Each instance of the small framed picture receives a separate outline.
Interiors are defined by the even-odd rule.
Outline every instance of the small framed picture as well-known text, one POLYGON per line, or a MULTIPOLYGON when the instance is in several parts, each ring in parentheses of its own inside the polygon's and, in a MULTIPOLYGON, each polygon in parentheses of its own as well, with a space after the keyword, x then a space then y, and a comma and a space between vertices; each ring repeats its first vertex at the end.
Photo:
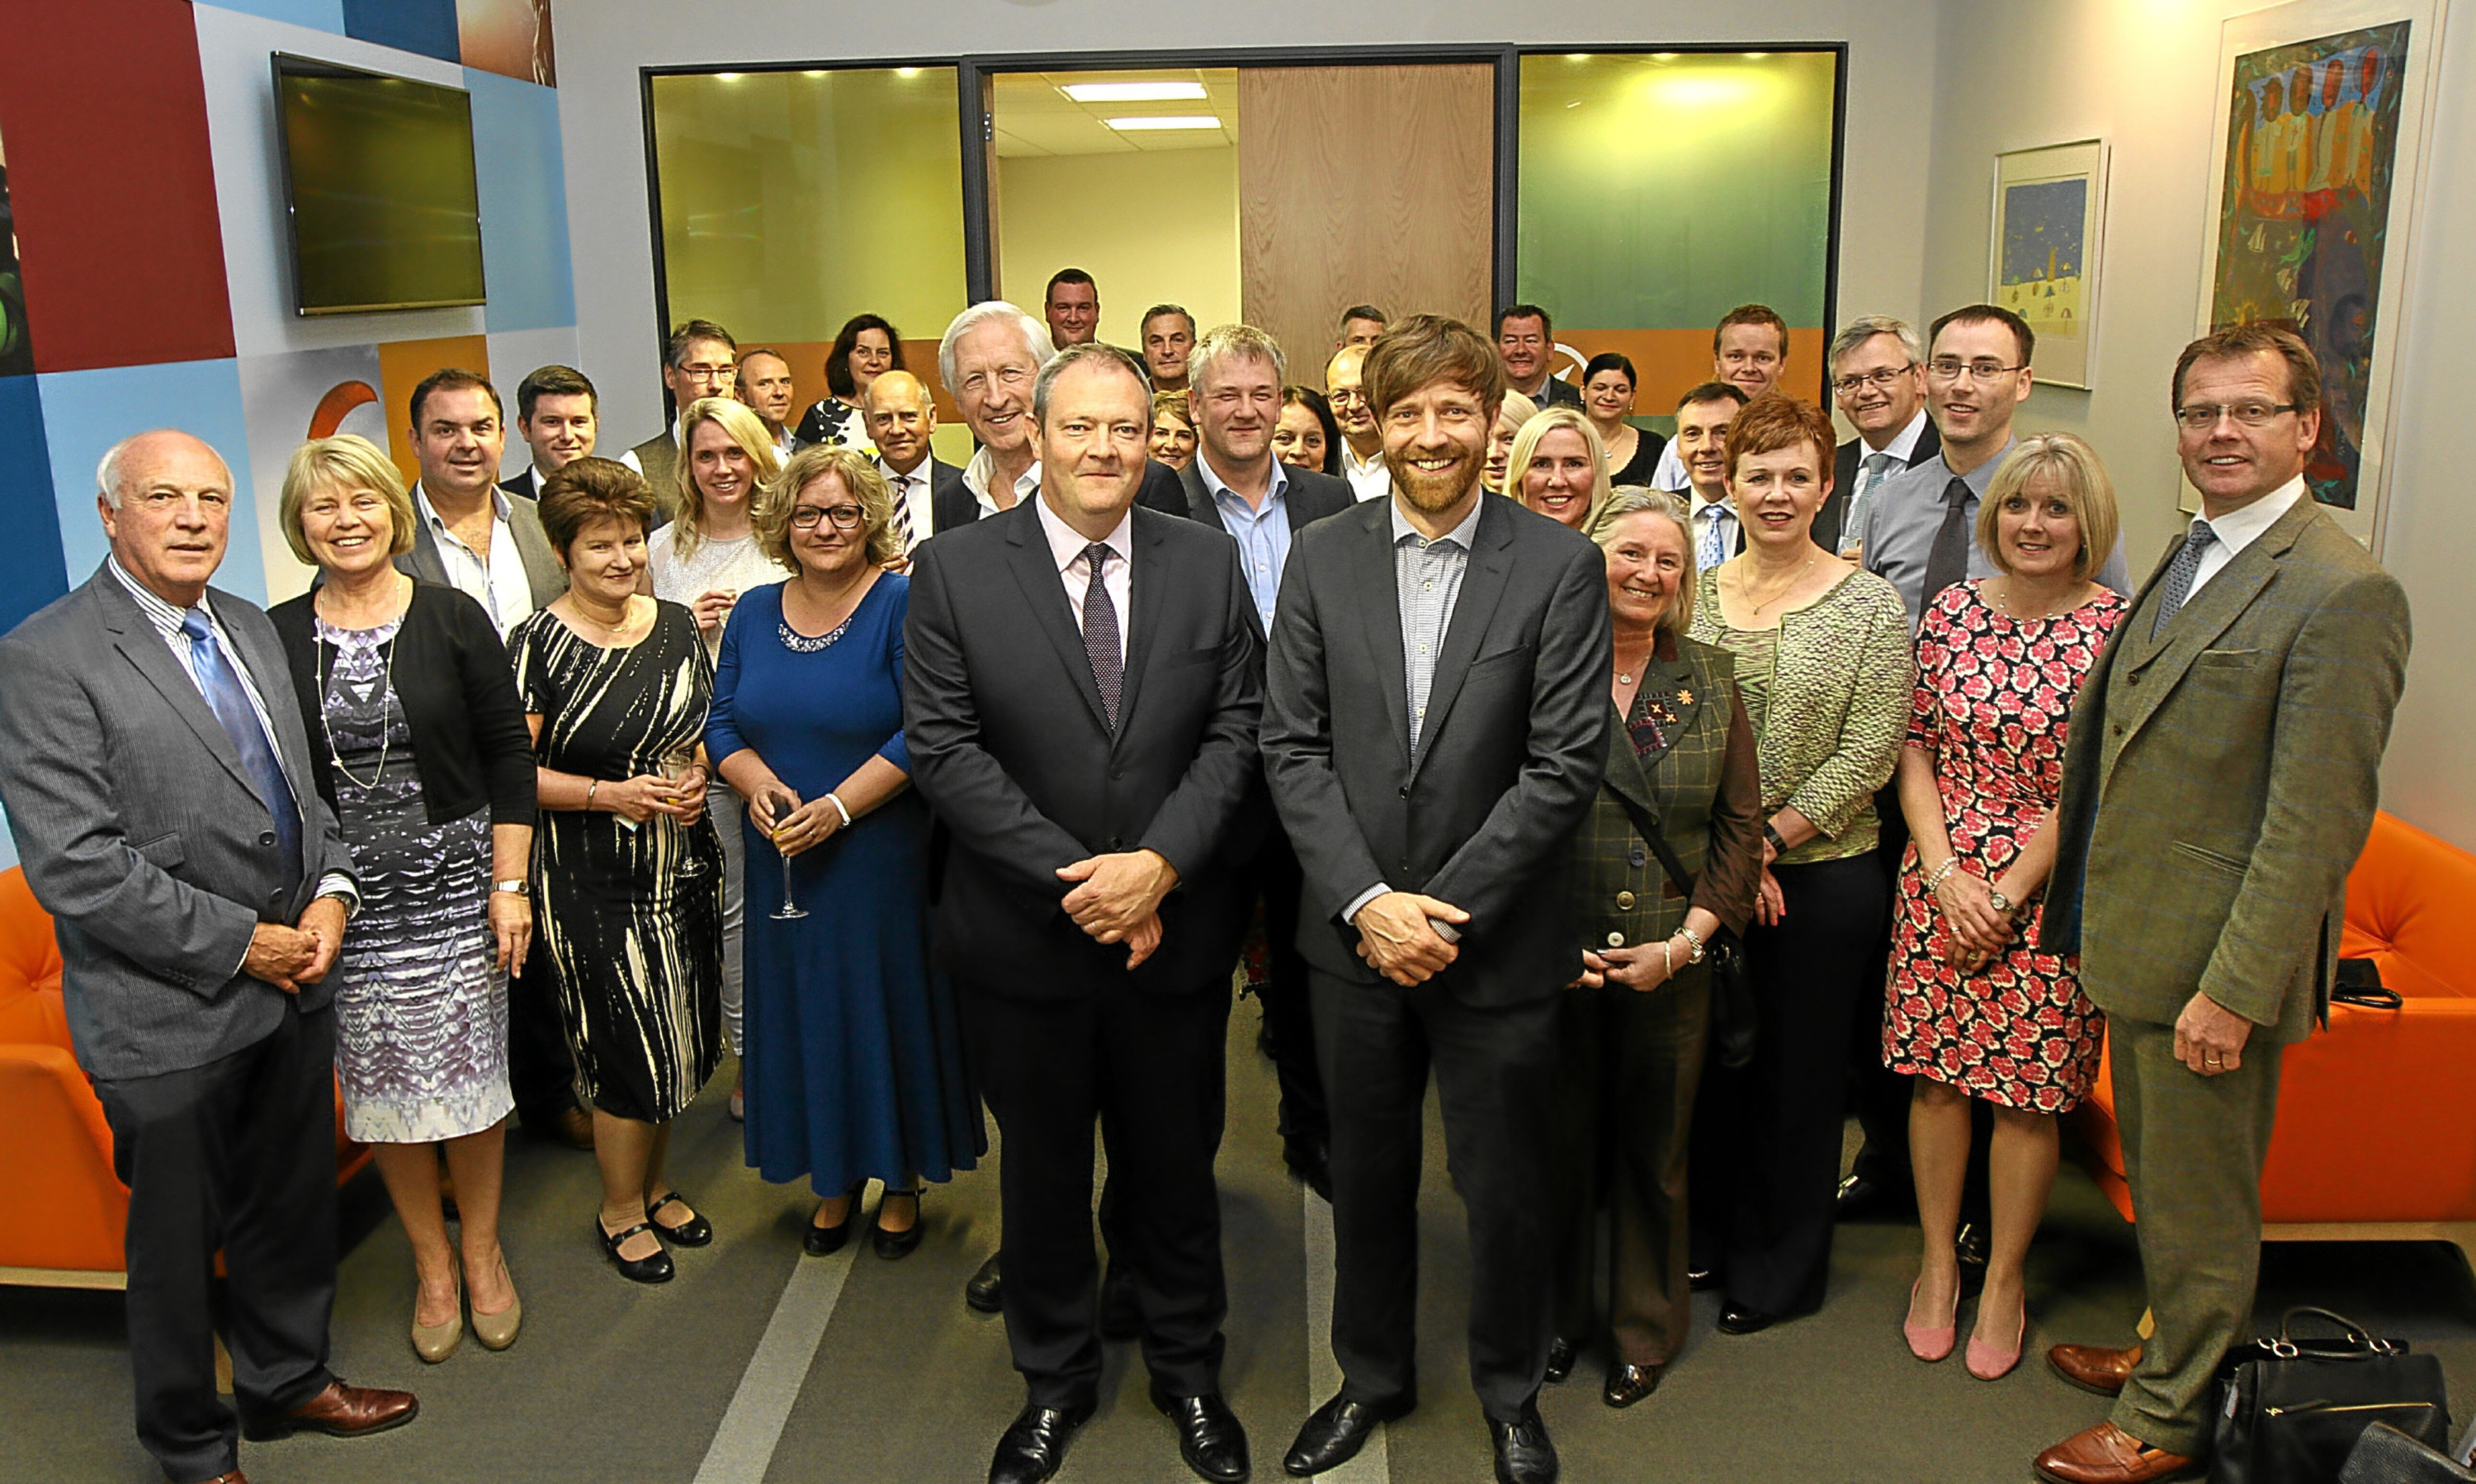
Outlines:
POLYGON ((2093 337, 2097 310, 2108 150, 2101 138, 1997 154, 1993 191, 1988 301, 2018 312, 2035 333, 2035 381, 2040 384, 2087 389, 2092 385, 2093 337))

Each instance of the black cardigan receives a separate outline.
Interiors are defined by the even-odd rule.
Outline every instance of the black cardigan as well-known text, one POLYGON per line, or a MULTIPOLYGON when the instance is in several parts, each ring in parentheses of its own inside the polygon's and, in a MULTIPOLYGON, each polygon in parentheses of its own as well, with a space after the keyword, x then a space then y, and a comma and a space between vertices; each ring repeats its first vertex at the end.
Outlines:
MULTIPOLYGON (((468 815, 488 804, 492 825, 533 825, 537 806, 534 754, 508 653, 490 618, 478 602, 455 588, 417 581, 395 642, 392 680, 412 734, 412 754, 429 820, 434 827, 468 815)), ((285 649, 310 738, 313 774, 320 793, 334 808, 335 793, 321 705, 321 647, 314 634, 314 590, 268 610, 285 649)))

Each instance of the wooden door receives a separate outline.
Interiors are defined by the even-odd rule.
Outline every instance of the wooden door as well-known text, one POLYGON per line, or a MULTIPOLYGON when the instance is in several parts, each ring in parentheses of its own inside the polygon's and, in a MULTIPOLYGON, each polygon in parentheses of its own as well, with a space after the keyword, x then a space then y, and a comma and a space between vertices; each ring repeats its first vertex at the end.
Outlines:
POLYGON ((1495 77, 1493 65, 1481 62, 1242 69, 1240 76, 1239 189, 1242 298, 1247 321, 1275 334, 1290 359, 1289 380, 1319 387, 1345 307, 1370 302, 1396 318, 1424 311, 1456 315, 1487 334, 1493 278, 1495 77))

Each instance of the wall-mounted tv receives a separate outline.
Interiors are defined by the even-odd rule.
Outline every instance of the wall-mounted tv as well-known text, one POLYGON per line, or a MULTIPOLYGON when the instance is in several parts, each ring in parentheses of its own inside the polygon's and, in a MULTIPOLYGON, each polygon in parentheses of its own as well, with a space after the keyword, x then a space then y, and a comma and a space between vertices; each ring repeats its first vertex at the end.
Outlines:
POLYGON ((272 59, 296 309, 302 316, 480 304, 485 299, 469 94, 461 89, 278 53, 272 59))

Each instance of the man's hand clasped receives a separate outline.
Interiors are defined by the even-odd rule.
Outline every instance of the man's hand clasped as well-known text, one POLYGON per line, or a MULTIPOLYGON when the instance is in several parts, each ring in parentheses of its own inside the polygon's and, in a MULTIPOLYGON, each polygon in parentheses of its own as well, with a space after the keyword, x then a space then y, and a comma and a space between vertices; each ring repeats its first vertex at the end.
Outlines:
POLYGON ((304 987, 319 983, 333 967, 341 947, 347 917, 344 902, 331 896, 320 896, 305 909, 296 927, 261 923, 255 928, 243 965, 244 972, 288 994, 298 995, 304 987))
POLYGON ((1457 926, 1469 922, 1469 913, 1449 903, 1422 894, 1393 891, 1375 897, 1359 909, 1352 922, 1361 934, 1357 953, 1385 977, 1406 987, 1421 984, 1454 962, 1459 949, 1434 930, 1435 921, 1457 926))
POLYGON ((1179 879, 1177 869, 1156 851, 1143 850, 1086 857, 1056 870, 1059 879, 1073 884, 1060 903, 1077 925, 1097 941, 1103 944, 1125 943, 1128 949, 1127 969, 1131 971, 1149 958, 1161 942, 1162 928, 1157 913, 1159 904, 1179 879))

